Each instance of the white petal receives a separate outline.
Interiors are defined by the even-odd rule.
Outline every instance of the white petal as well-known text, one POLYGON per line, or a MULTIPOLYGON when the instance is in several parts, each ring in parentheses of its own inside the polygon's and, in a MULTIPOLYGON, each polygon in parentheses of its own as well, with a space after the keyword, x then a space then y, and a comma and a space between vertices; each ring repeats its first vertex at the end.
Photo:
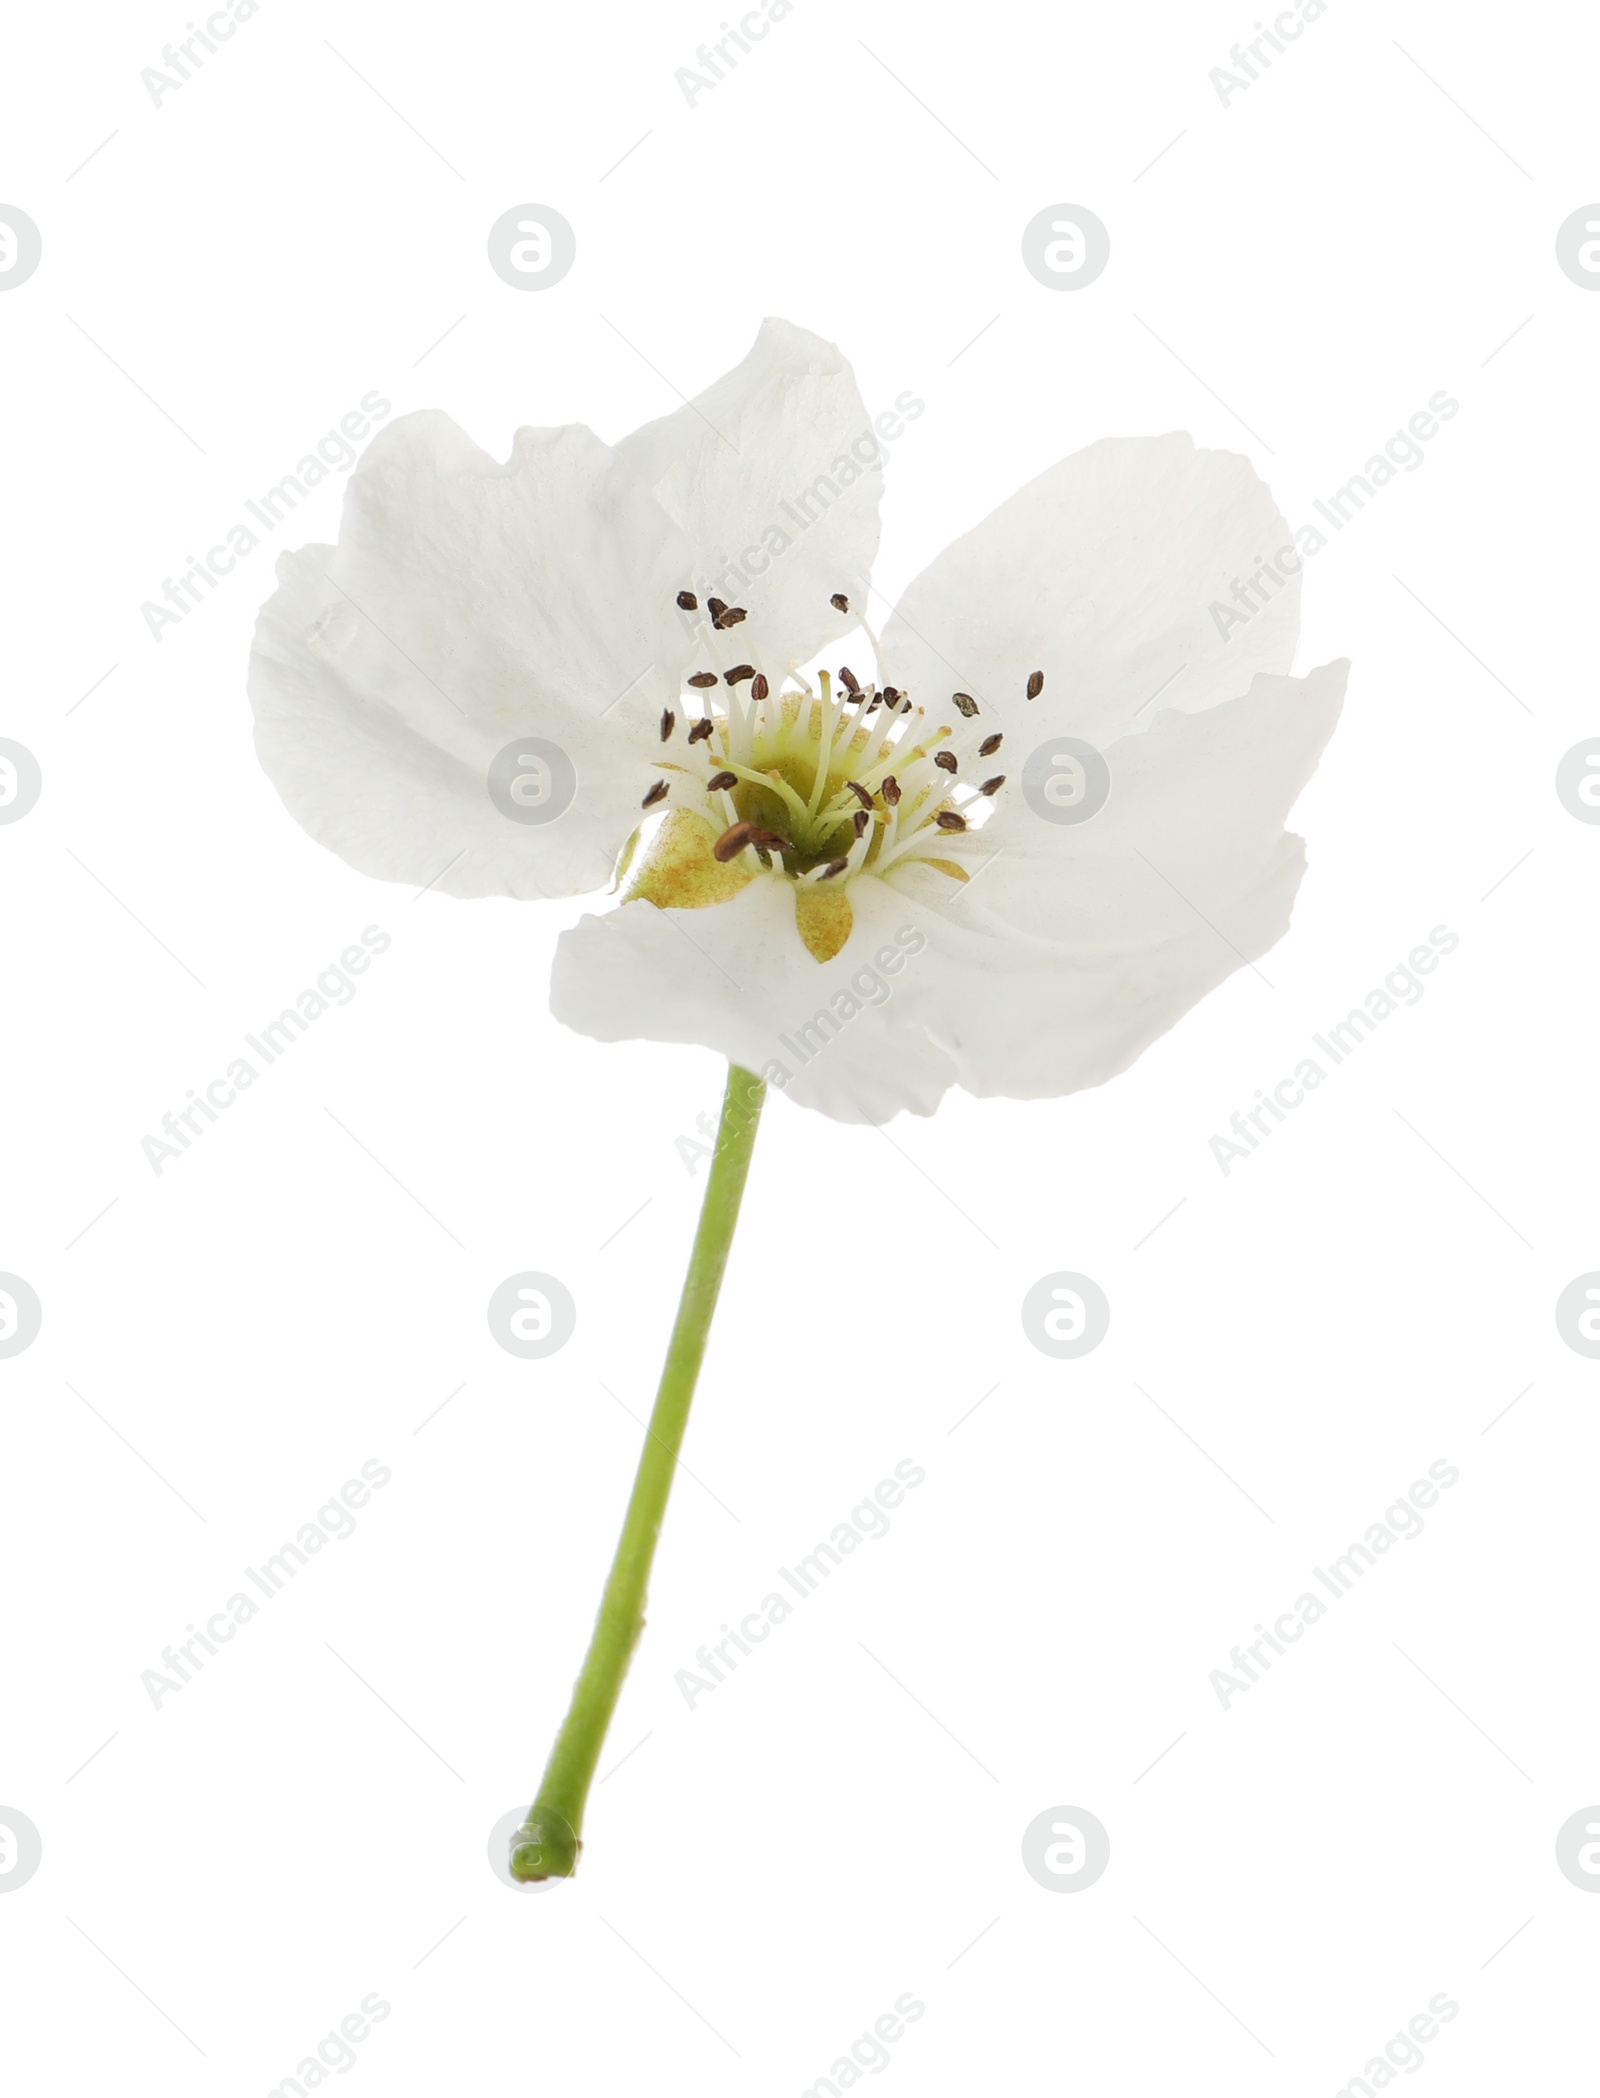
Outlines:
POLYGON ((560 937, 552 975, 551 1006, 557 1020, 606 1042, 641 1038, 702 1044, 762 1075, 781 1065, 786 1096, 845 1122, 883 1122, 902 1110, 931 1115, 956 1073, 956 1061, 909 1018, 904 988, 927 963, 927 916, 872 879, 850 883, 855 926, 845 948, 828 964, 819 964, 799 940, 788 885, 777 877, 755 879, 729 903, 698 910, 663 910, 640 900, 583 920, 560 937))
MULTIPOLYGON (((993 762, 1008 769, 990 821, 962 841, 961 857, 974 876, 964 888, 946 887, 935 899, 953 923, 996 933, 1065 943, 1083 957, 1122 952, 1187 933, 1257 886, 1279 849, 1285 819, 1312 772, 1339 717, 1348 665, 1341 660, 1300 679, 1260 675, 1245 696, 1201 713, 1163 712, 1145 732, 1112 743, 1104 753, 1110 773, 1109 800, 1083 823, 1056 823, 1034 808, 1024 788, 1031 741, 1012 730, 993 762)), ((925 881, 916 893, 934 895, 925 881)))
POLYGON ((712 669, 750 659, 773 679, 807 661, 865 612, 869 571, 878 546, 882 451, 849 365, 835 346, 782 320, 767 319, 745 360, 680 410, 631 434, 617 445, 617 458, 651 487, 691 542, 692 567, 683 584, 747 609, 749 619, 717 637, 725 652, 712 669), (835 592, 846 596, 853 611, 842 615, 829 604, 835 592))
POLYGON ((1103 1083, 1127 1068, 1153 1042, 1226 977, 1264 953, 1285 933, 1305 863, 1303 841, 1285 835, 1254 889, 1218 911, 1211 925, 1198 924, 1157 945, 1078 964, 1058 957, 1027 966, 1024 951, 996 940, 958 939, 943 931, 925 969, 908 977, 899 1018, 918 1027, 957 1063, 960 1086, 977 1096, 1054 1097, 1103 1083))
POLYGON ((348 486, 338 548, 309 547, 279 560, 279 589, 260 614, 249 676, 259 757, 290 810, 312 835, 364 873, 459 895, 562 896, 601 887, 640 815, 660 711, 676 697, 690 649, 673 602, 687 554, 679 535, 632 476, 619 473, 611 450, 585 428, 519 431, 509 463, 495 463, 442 414, 402 417, 370 445, 348 486), (572 764, 577 792, 556 821, 515 821, 490 799, 487 780, 495 755, 523 736, 554 744, 572 764))
POLYGON ((1231 591, 1294 539, 1268 491, 1240 455, 1196 450, 1186 434, 1104 440, 1046 470, 938 557, 904 591, 884 636, 885 676, 925 705, 958 688, 974 694, 1007 732, 1077 734, 1100 747, 1135 728, 1139 713, 1159 692, 1166 707, 1205 708, 1243 691, 1257 672, 1290 670, 1298 628, 1298 572, 1279 588, 1263 583, 1261 607, 1243 621, 1231 591), (1026 679, 1037 669, 1046 674, 1042 698, 1025 703, 1026 679), (1212 606, 1224 606, 1233 623, 1214 616, 1212 606))

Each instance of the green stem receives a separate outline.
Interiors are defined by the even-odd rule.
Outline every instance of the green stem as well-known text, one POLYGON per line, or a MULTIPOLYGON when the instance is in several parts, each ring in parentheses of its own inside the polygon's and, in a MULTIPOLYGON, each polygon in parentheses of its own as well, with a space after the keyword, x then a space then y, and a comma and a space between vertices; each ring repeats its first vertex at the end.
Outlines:
POLYGON ((751 1072, 730 1063, 716 1146, 680 1302, 632 1493, 586 1658, 525 1824, 512 1837, 510 1867, 514 1879, 529 1881, 572 1876, 582 1848, 582 1817, 601 1750, 642 1625, 650 1573, 743 1195, 766 1088, 751 1072))

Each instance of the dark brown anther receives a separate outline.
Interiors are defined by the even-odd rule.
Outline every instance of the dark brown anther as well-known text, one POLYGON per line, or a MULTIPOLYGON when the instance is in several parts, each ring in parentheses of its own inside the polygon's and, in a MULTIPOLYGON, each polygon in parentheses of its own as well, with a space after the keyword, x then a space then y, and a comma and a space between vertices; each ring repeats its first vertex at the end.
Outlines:
POLYGON ((698 609, 698 599, 694 594, 686 590, 681 590, 677 595, 676 600, 677 606, 683 610, 690 611, 698 609))
POLYGON ((641 807, 648 809, 666 798, 670 790, 667 781, 657 781, 648 791, 642 800, 641 807))
POLYGON ((725 682, 732 686, 742 681, 754 678, 757 674, 753 665, 740 663, 724 673, 725 682))
POLYGON ((714 721, 708 717, 692 723, 689 728, 687 739, 691 746, 700 741, 709 739, 714 730, 714 721))
POLYGON ((687 680, 689 687, 697 689, 707 689, 715 686, 717 679, 715 673, 701 672, 690 676, 687 680))
POLYGON ((714 624, 719 622, 724 612, 728 609, 725 602, 716 597, 709 597, 707 601, 707 608, 712 616, 714 624))
POLYGON ((952 693, 952 702, 964 717, 969 718, 976 716, 979 711, 978 705, 971 695, 961 691, 952 693))
POLYGON ((909 697, 903 695, 900 699, 899 711, 908 713, 912 711, 912 702, 909 697))
POLYGON ((1030 674, 1027 682, 1026 695, 1029 700, 1035 699, 1042 692, 1044 684, 1044 676, 1042 672, 1037 670, 1030 674))
POLYGON ((851 694, 859 696, 861 688, 857 679, 848 666, 841 666, 838 673, 839 680, 851 694))
POLYGON ((737 785, 737 776, 733 771, 722 769, 708 779, 708 791, 725 791, 737 785))
POLYGON ((757 701, 764 701, 770 694, 770 685, 765 675, 758 672, 752 684, 752 698, 757 701))
POLYGON ((880 693, 874 693, 864 710, 864 714, 868 715, 884 703, 884 696, 880 693))
POLYGON ((744 621, 748 616, 745 608, 735 607, 724 607, 713 623, 718 630, 726 630, 744 621))
POLYGON ((894 776, 890 775, 883 780, 881 790, 884 801, 891 807, 898 805, 902 798, 902 791, 894 776))
POLYGON ((660 740, 665 743, 670 739, 676 724, 676 714, 670 709, 666 709, 662 712, 660 727, 660 740))
POLYGON ((896 705, 901 695, 898 689, 889 684, 883 688, 882 697, 885 703, 892 708, 896 705))
POLYGON ((968 827, 966 818, 958 812, 946 810, 938 813, 934 819, 937 826, 948 831, 957 832, 966 831, 968 827))
POLYGON ((994 796, 1005 783, 1005 775, 997 775, 983 782, 979 791, 986 796, 994 796))
POLYGON ((855 837, 859 838, 864 834, 869 818, 866 812, 857 810, 852 819, 855 837))
POLYGON ((748 820, 735 824, 723 833, 713 847, 714 858, 723 864, 731 860, 747 845, 763 850, 787 851, 792 849, 791 841, 748 820))
POLYGON ((842 593, 834 593, 830 599, 831 605, 842 614, 849 611, 849 602, 847 596, 842 593))
POLYGON ((999 749, 1003 740, 1001 734, 997 732, 986 737, 979 745, 979 756, 989 756, 999 749))
POLYGON ((864 810, 871 810, 873 802, 871 793, 861 784, 853 780, 847 780, 844 785, 856 796, 864 810))
POLYGON ((830 862, 823 870, 819 880, 829 880, 844 872, 848 866, 848 858, 840 858, 830 862))
POLYGON ((958 762, 953 753, 947 750, 942 750, 934 754, 934 761, 937 766, 951 773, 958 772, 958 762))

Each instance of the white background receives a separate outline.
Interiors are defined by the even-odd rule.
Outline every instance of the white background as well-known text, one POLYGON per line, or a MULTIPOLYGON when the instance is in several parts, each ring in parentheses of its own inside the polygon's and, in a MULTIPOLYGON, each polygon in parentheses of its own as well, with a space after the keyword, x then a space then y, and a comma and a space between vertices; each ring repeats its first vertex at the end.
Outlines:
POLYGON ((907 2091, 1334 2093, 1442 1990, 1460 2006, 1411 2073, 1461 2094, 1581 2087, 1600 1906, 1556 1870, 1555 1830, 1600 1795, 1593 1670, 1597 1368, 1558 1339, 1553 1301, 1596 1250, 1592 881, 1600 837, 1556 801, 1557 759, 1600 726, 1592 658, 1597 298, 1556 269, 1555 228, 1598 194, 1591 87, 1600 39, 1582 11, 1332 5, 1228 107, 1207 77, 1253 24, 1248 6, 964 10, 803 0, 692 109, 674 78, 722 18, 679 3, 554 12, 477 0, 429 11, 271 0, 159 108, 139 81, 184 19, 141 2, 20 21, 5 76, 0 194, 42 227, 43 265, 0 304, 6 431, 4 716, 45 773, 38 808, 1 834, 9 1060, 1 1265, 38 1289, 44 1330, 0 1371, 7 1708, 0 1799, 43 1831, 43 1867, 1 1904, 9 2078, 26 2092, 267 2093, 372 1990, 393 2006, 342 2073, 371 2091, 805 2092, 905 1990, 926 2006, 874 2076, 907 2091), (159 644, 139 611, 372 388, 401 410, 438 404, 500 457, 518 424, 583 420, 615 438, 735 364, 768 312, 840 342, 874 411, 911 387, 928 406, 892 451, 879 580, 886 594, 1026 478, 1100 435, 1180 429, 1251 456, 1296 524, 1443 388, 1461 412, 1307 569, 1300 664, 1354 659, 1346 719, 1295 815, 1311 859, 1291 933, 1105 1089, 1042 1105, 966 1100, 877 1133, 771 1103, 637 1657, 571 1885, 518 1896, 488 1870, 490 1824, 528 1799, 588 1633, 701 1192, 675 1148, 721 1087, 709 1052, 580 1040, 547 1016, 550 949, 581 907, 463 903, 364 881, 301 834, 254 763, 243 671, 277 549, 336 534, 338 475, 159 644), (393 940, 358 990, 159 1178, 140 1142, 369 924, 393 940), (692 1713, 673 1677, 905 1457, 928 1473, 893 1522, 692 1713), (372 1457, 394 1473, 358 1523, 158 1712, 139 1676, 372 1457), (1440 1457, 1461 1472, 1426 1523, 1227 1712, 1206 1680, 1440 1457), (1226 1178, 1209 1142, 1438 924, 1460 938, 1426 988, 1226 1178), (483 1318, 491 1288, 527 1267, 558 1273, 579 1305, 575 1339, 540 1364, 498 1350, 483 1318), (1024 1290, 1058 1268, 1092 1274, 1112 1302, 1110 1337, 1078 1363, 1046 1359, 1019 1325, 1024 1290), (535 296, 489 272, 487 227, 521 201, 554 205, 577 229, 577 267, 535 296), (1112 1863, 1090 1890, 1047 1892, 1022 1870, 1023 1827, 1064 1802, 1106 1823, 1112 1863), (1067 200, 1110 227, 1107 273, 1066 295, 1024 273, 1022 225, 1067 200))

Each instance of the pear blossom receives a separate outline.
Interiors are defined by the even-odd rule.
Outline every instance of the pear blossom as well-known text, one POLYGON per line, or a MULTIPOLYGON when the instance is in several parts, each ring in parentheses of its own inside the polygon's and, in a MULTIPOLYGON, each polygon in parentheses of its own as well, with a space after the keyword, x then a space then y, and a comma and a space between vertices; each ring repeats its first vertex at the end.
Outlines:
POLYGON ((845 1122, 933 1112, 946 1090, 1037 1099, 1096 1085, 1121 1071, 1202 997, 1283 937, 1304 869, 1304 845, 1283 826, 1338 720, 1347 664, 1292 675, 1300 579, 1260 560, 1293 538, 1249 461, 1176 435, 1103 439, 1048 468, 935 558, 879 618, 870 575, 878 547, 883 451, 848 364, 831 344, 770 319, 743 362, 687 405, 610 446, 583 426, 520 430, 501 464, 434 411, 402 416, 375 437, 349 481, 338 542, 284 555, 255 637, 250 682, 259 757, 288 808, 311 835, 363 873, 458 897, 610 897, 558 940, 550 999, 558 1019, 603 1041, 643 1038, 708 1046, 804 1104, 845 1122), (1211 606, 1249 575, 1260 603, 1247 622, 1214 619, 1211 606))

